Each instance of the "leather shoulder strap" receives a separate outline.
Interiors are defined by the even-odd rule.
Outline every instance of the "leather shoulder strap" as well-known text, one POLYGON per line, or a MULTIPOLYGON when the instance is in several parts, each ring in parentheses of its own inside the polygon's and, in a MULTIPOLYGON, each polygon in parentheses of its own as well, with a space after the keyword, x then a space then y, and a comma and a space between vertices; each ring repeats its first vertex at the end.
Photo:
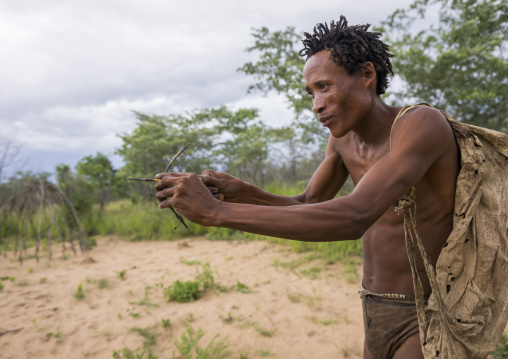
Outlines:
POLYGON ((432 107, 430 104, 426 103, 418 103, 420 104, 411 105, 403 107, 399 112, 393 122, 390 133, 390 151, 392 148, 392 138, 391 140, 393 128, 395 127, 395 125, 399 119, 400 118, 404 115, 411 109, 418 106, 423 106, 432 107))

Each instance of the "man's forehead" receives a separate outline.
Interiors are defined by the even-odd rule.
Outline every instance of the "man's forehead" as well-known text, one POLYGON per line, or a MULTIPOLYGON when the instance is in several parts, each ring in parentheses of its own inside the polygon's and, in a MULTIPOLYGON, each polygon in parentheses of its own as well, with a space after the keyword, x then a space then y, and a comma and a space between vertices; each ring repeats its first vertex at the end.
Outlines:
POLYGON ((324 50, 317 53, 308 58, 303 70, 304 81, 313 81, 317 79, 312 79, 315 75, 320 77, 326 74, 331 75, 339 75, 343 73, 347 75, 347 70, 342 66, 337 65, 331 58, 329 50, 324 50))

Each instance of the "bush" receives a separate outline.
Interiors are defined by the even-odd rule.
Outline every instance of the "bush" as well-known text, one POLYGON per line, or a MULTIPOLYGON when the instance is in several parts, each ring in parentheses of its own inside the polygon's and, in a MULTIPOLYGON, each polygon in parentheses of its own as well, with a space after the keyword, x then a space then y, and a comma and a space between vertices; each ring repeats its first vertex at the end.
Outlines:
POLYGON ((168 302, 174 300, 181 303, 187 302, 191 302, 200 298, 199 282, 193 281, 188 281, 184 282, 177 280, 169 287, 164 290, 164 294, 167 298, 168 302))

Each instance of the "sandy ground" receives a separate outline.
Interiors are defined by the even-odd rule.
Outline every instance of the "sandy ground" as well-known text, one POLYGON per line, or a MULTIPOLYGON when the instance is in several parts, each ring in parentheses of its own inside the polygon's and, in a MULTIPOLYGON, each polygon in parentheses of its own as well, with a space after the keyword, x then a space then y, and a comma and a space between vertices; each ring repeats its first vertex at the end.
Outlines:
POLYGON ((53 261, 29 259, 20 266, 12 257, 0 258, 0 274, 4 288, 0 293, 0 358, 103 358, 124 357, 124 347, 146 359, 149 351, 161 358, 180 358, 181 354, 175 345, 187 328, 202 329, 205 334, 198 344, 204 348, 214 336, 227 341, 233 358, 361 358, 363 343, 363 329, 360 298, 357 293, 358 283, 348 283, 344 277, 344 265, 340 263, 327 265, 321 260, 312 260, 292 269, 280 265, 309 255, 292 253, 289 248, 262 241, 252 242, 234 242, 188 239, 175 242, 144 242, 132 243, 105 236, 89 254, 64 259, 61 253, 55 253, 53 261), (216 282, 224 289, 205 292, 203 297, 192 303, 167 302, 162 291, 176 280, 193 280, 204 262, 209 262, 216 282), (74 296, 81 282, 84 298, 80 301, 74 296), (147 339, 155 338, 155 344, 147 339))

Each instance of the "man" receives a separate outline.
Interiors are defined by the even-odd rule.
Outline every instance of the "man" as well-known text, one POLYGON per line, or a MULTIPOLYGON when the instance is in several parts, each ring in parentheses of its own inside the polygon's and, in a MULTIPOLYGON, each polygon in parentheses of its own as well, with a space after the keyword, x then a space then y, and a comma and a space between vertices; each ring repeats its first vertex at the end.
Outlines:
MULTIPOLYGON (((277 237, 306 241, 333 241, 363 239, 364 263, 362 282, 365 326, 364 358, 423 358, 419 336, 414 297, 413 279, 406 251, 403 217, 393 211, 399 199, 415 187, 418 210, 418 229, 434 266, 453 225, 455 187, 460 168, 458 146, 448 121, 438 110, 424 106, 412 108, 394 121, 402 108, 389 106, 380 99, 387 86, 387 73, 392 72, 387 45, 380 41, 380 33, 367 32, 369 25, 348 27, 344 17, 337 23, 319 24, 312 35, 307 34, 302 52, 307 58, 303 73, 306 89, 313 101, 313 109, 322 125, 331 130, 325 157, 302 194, 291 197, 273 195, 227 174, 207 171, 201 177, 187 173, 158 174, 156 188, 161 208, 172 207, 190 220, 202 225, 224 227, 277 237), (349 175, 356 187, 349 196, 333 199, 349 175), (223 201, 218 201, 206 186, 218 188, 223 201)), ((424 294, 427 298, 432 292, 421 256, 417 255, 417 268, 424 294)))

